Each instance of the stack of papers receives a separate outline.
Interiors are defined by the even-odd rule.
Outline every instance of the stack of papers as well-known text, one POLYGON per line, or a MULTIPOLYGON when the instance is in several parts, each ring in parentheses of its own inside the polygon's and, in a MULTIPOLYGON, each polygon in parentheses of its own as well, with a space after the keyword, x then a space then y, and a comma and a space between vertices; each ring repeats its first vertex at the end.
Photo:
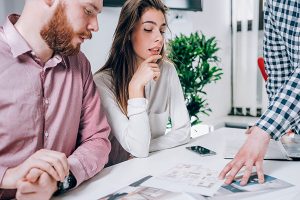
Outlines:
MULTIPOLYGON (((223 185, 213 197, 209 197, 206 199, 213 200, 232 200, 248 198, 254 198, 267 194, 271 194, 276 191, 288 188, 293 187, 293 185, 284 181, 268 175, 265 175, 265 183, 261 185, 258 181, 257 173, 253 173, 250 177, 247 185, 246 186, 242 186, 241 187, 240 182, 242 178, 242 175, 238 177, 234 180, 232 184, 228 185, 223 185)), ((200 197, 193 194, 189 194, 195 198, 193 199, 197 199, 200 197)))
POLYGON ((121 189, 114 193, 104 197, 98 200, 191 200, 195 199, 186 194, 177 192, 171 192, 169 191, 156 188, 149 187, 145 187, 141 186, 142 183, 152 177, 153 176, 147 176, 136 182, 132 184, 121 189))
POLYGON ((224 182, 218 179, 218 172, 214 170, 198 165, 182 164, 178 165, 157 177, 153 177, 142 184, 143 186, 164 189, 173 192, 195 193, 207 196, 213 196, 218 190, 223 183, 224 182))
POLYGON ((265 174, 265 184, 258 184, 258 178, 256 174, 252 174, 247 185, 242 187, 240 183, 242 176, 237 177, 231 185, 222 185, 222 181, 218 180, 216 171, 204 167, 200 165, 180 164, 156 177, 148 176, 141 179, 132 184, 121 189, 114 193, 99 199, 102 200, 225 200, 248 199, 270 199, 272 196, 272 200, 281 199, 276 197, 284 197, 279 194, 286 194, 292 191, 291 196, 294 192, 300 190, 291 184, 271 176, 265 174))

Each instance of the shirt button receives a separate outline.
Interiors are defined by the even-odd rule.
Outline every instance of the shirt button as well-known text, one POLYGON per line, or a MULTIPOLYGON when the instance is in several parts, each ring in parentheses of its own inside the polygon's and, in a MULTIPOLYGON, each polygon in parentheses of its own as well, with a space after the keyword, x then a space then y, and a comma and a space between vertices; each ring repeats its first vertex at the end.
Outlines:
POLYGON ((48 138, 49 134, 46 130, 45 135, 45 137, 48 138))
POLYGON ((45 101, 45 105, 49 105, 49 99, 47 98, 45 98, 44 103, 45 101))
POLYGON ((60 59, 60 57, 58 56, 56 56, 54 57, 56 61, 59 61, 60 59))

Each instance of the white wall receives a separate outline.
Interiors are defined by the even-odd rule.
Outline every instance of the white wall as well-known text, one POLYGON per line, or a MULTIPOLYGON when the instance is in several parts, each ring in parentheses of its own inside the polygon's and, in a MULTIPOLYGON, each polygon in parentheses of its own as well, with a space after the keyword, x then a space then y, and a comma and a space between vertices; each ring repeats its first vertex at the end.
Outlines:
POLYGON ((203 7, 204 5, 203 12, 197 13, 190 13, 190 18, 194 24, 195 30, 201 31, 205 34, 209 36, 215 36, 219 42, 220 52, 219 50, 219 55, 221 59, 220 67, 222 67, 224 74, 221 80, 217 81, 216 84, 213 83, 207 86, 206 90, 207 92, 208 102, 213 111, 209 117, 202 117, 203 120, 216 118, 221 117, 226 115, 230 112, 231 104, 231 58, 231 38, 230 25, 231 21, 230 16, 230 0, 204 0, 203 7))
POLYGON ((0 3, 0 24, 2 25, 6 18, 8 14, 15 13, 20 14, 22 10, 25 0, 1 0, 0 3))
POLYGON ((2 25, 4 21, 6 11, 5 13, 5 10, 4 1, 0 1, 0 24, 2 25))
POLYGON ((93 33, 93 37, 92 40, 86 41, 82 46, 82 50, 86 55, 90 61, 91 63, 93 73, 94 72, 104 65, 105 62, 112 43, 112 39, 118 20, 121 8, 104 7, 102 12, 98 17, 99 28, 99 32, 95 33, 93 33))
MULTIPOLYGON (((173 36, 179 32, 179 30, 187 34, 196 31, 200 31, 209 36, 216 36, 220 48, 219 55, 221 59, 220 67, 222 67, 224 74, 221 79, 216 84, 212 83, 205 88, 207 95, 208 102, 213 111, 209 117, 201 116, 202 121, 209 120, 226 115, 229 113, 231 105, 230 74, 230 44, 230 0, 204 0, 203 4, 204 8, 204 12, 181 11, 169 10, 168 19, 173 36), (177 15, 182 16, 181 20, 187 22, 179 26, 174 16, 177 15)), ((112 38, 118 19, 120 8, 113 8, 105 7, 99 17, 98 16, 100 31, 93 34, 93 39, 84 43, 81 50, 86 54, 91 63, 93 72, 100 68, 105 62, 112 42, 112 38)), ((2 0, 0 3, 0 21, 2 25, 5 16, 12 11, 16 11, 20 12, 25 0, 2 0), (4 7, 5 13, 1 12, 4 7)))

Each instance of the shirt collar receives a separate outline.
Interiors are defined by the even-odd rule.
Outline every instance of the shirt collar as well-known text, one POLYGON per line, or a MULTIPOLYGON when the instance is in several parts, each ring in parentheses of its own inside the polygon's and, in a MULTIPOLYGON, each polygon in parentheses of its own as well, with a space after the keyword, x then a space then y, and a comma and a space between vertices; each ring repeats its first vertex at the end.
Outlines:
MULTIPOLYGON (((12 14, 7 17, 6 21, 3 26, 3 30, 9 46, 10 46, 13 57, 17 57, 26 53, 31 52, 33 53, 32 49, 30 46, 18 31, 15 27, 14 25, 17 21, 19 19, 20 15, 14 14, 12 14)), ((67 69, 69 65, 69 60, 67 56, 61 56, 60 54, 56 54, 49 60, 51 64, 55 66, 59 63, 61 62, 67 69)), ((34 54, 31 55, 35 56, 34 54)))
POLYGON ((64 68, 68 68, 70 64, 69 59, 67 56, 63 56, 59 54, 55 54, 52 58, 48 60, 45 64, 46 67, 52 67, 56 66, 60 63, 64 66, 66 67, 64 68))
POLYGON ((17 21, 19 19, 19 15, 15 14, 12 14, 7 17, 6 21, 3 26, 3 29, 7 42, 11 49, 12 54, 15 58, 30 51, 32 51, 32 49, 29 45, 17 30, 14 26, 14 25, 17 21))

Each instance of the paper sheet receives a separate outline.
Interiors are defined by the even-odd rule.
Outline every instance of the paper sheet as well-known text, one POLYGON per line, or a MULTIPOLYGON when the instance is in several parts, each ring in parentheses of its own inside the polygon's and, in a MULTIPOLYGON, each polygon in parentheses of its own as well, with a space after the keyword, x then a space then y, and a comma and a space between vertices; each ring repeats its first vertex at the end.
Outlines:
POLYGON ((198 165, 184 164, 180 164, 172 168, 159 176, 151 178, 142 184, 144 186, 158 188, 174 192, 195 193, 207 196, 213 196, 224 182, 218 179, 218 172, 214 170, 198 165))

